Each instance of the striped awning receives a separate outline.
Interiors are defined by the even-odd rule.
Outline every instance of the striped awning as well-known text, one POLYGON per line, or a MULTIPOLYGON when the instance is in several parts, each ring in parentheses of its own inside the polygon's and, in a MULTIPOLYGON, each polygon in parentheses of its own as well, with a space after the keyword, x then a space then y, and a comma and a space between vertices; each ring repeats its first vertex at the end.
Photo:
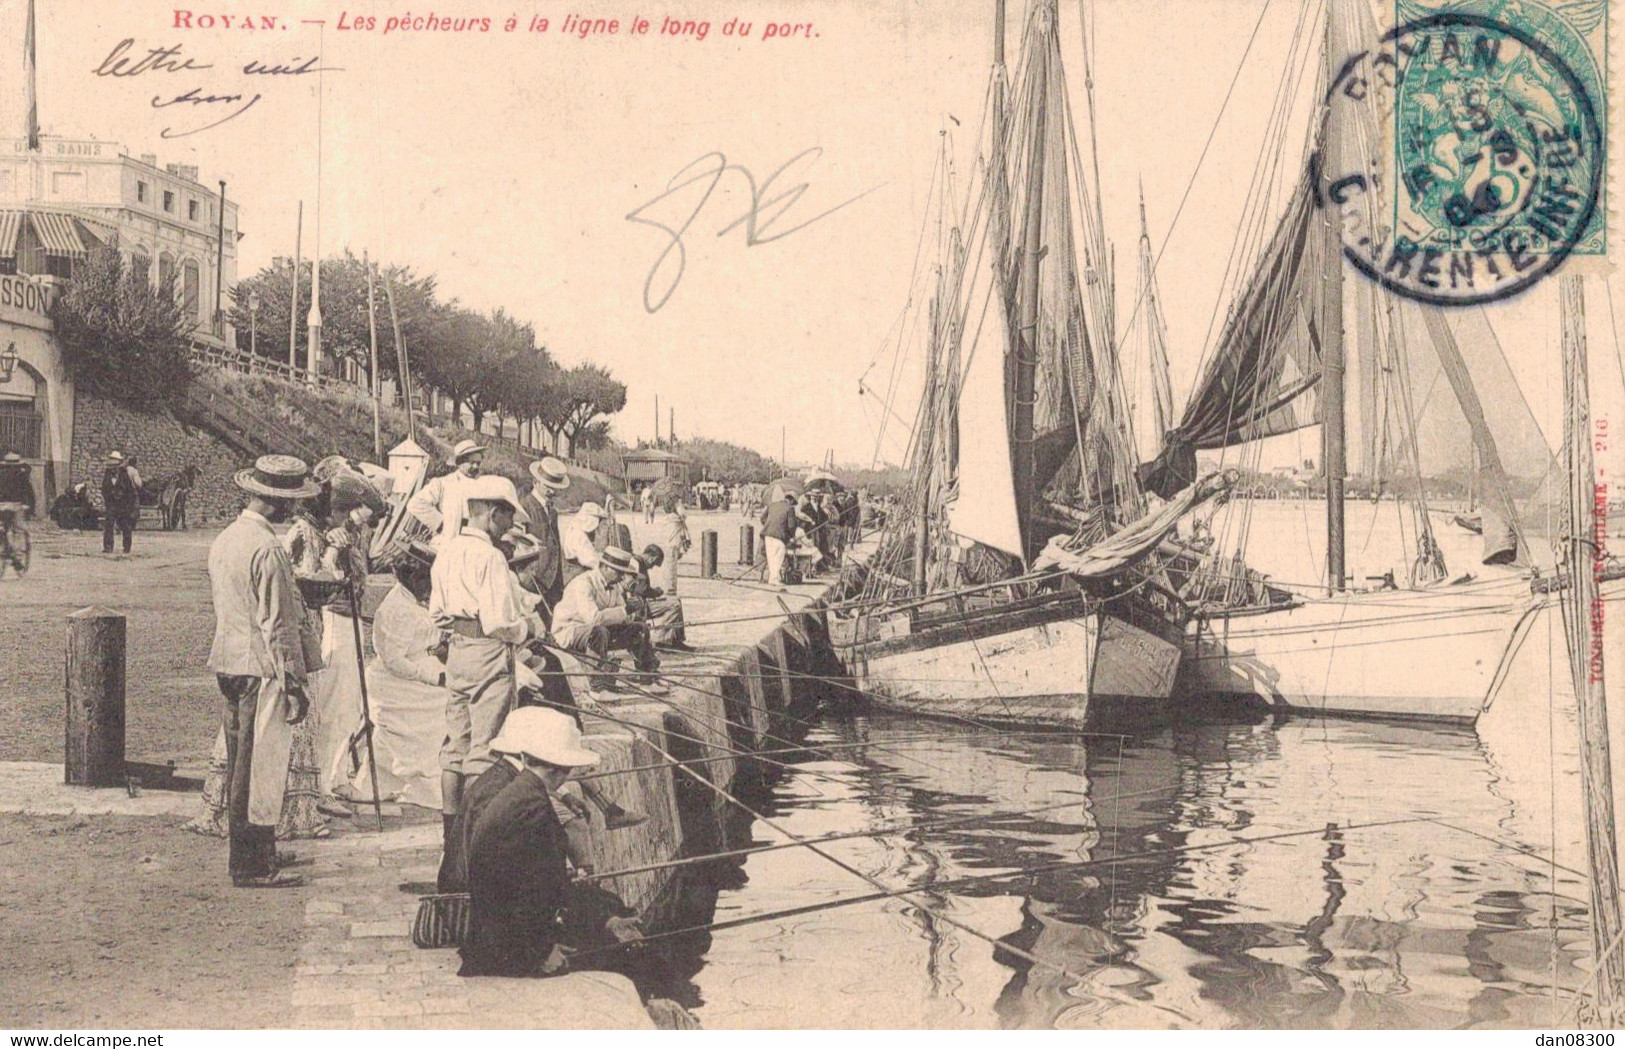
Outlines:
POLYGON ((34 211, 29 213, 29 219, 47 254, 77 256, 87 253, 73 217, 59 213, 34 211))
POLYGON ((21 225, 23 212, 14 210, 0 211, 0 258, 14 258, 16 254, 16 247, 21 225))

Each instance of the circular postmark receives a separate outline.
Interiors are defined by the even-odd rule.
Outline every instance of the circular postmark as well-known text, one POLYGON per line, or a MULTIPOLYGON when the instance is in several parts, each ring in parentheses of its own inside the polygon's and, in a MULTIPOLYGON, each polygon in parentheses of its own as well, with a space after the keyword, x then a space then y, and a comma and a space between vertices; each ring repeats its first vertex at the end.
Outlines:
POLYGON ((1566 36, 1547 25, 1526 27, 1472 12, 1444 11, 1404 22, 1381 37, 1377 47, 1355 52, 1335 71, 1326 95, 1326 129, 1313 162, 1319 204, 1337 211, 1344 256, 1360 272, 1396 294, 1440 307, 1488 303, 1516 295, 1558 269, 1583 241, 1601 243, 1605 135, 1599 115, 1598 79, 1566 36))

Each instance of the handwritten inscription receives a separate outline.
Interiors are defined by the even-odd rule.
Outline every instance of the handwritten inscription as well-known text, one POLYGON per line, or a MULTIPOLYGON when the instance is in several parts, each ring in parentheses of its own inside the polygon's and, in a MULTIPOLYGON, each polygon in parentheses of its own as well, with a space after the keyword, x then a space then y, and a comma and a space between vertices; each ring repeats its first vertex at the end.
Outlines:
POLYGON ((673 295, 687 267, 687 249, 683 240, 725 175, 732 172, 744 178, 751 202, 744 213, 717 231, 720 238, 743 226, 746 247, 755 247, 779 240, 830 216, 881 187, 874 187, 798 222, 788 216, 811 187, 807 181, 784 187, 779 180, 796 177, 786 174, 804 161, 810 166, 823 154, 822 147, 812 147, 790 158, 758 185, 756 178, 743 166, 729 163, 724 153, 708 152, 676 173, 659 195, 627 214, 626 220, 661 231, 666 240, 644 282, 643 301, 648 313, 658 312, 673 295), (676 225, 648 215, 651 211, 683 194, 689 187, 702 187, 696 201, 676 225))
MULTIPOLYGON (((180 107, 179 112, 208 113, 207 122, 193 126, 168 126, 161 130, 160 137, 170 139, 188 136, 212 129, 245 113, 264 97, 263 92, 246 90, 212 90, 198 85, 179 92, 155 94, 149 102, 153 109, 180 107)), ((215 65, 184 54, 180 44, 139 49, 132 37, 119 42, 92 72, 99 77, 126 79, 152 75, 189 73, 211 70, 215 65)), ((241 76, 254 78, 295 77, 326 71, 343 71, 319 65, 319 55, 307 59, 295 56, 285 61, 250 60, 240 67, 241 76)))

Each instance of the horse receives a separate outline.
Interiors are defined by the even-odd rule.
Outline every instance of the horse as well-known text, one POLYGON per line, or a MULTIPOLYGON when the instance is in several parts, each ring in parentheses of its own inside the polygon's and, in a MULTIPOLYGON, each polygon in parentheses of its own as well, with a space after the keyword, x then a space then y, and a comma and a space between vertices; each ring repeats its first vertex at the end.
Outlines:
POLYGON ((159 492, 157 504, 161 512, 163 530, 187 530, 186 507, 189 490, 194 486, 200 471, 196 465, 190 464, 177 473, 156 482, 151 482, 143 487, 159 492))

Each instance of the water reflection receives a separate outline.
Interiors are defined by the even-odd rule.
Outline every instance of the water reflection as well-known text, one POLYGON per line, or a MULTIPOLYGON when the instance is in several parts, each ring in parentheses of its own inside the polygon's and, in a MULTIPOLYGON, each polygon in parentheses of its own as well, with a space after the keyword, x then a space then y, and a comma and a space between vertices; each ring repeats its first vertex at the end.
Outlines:
MULTIPOLYGON (((1584 884, 1577 814, 1551 802, 1560 777, 1533 775, 1535 747, 1563 758, 1528 716, 1515 725, 1478 734, 1379 724, 1302 721, 1168 726, 1123 738, 996 735, 905 718, 835 718, 820 723, 810 741, 874 744, 801 766, 818 776, 789 775, 759 801, 773 821, 797 837, 916 825, 822 847, 890 887, 951 883, 904 899, 881 900, 761 922, 666 945, 659 990, 693 1007, 707 1027, 1518 1027, 1551 1024, 1567 1015, 1567 992, 1589 967, 1584 884), (939 913, 987 936, 986 940, 937 918, 939 913), (967 814, 987 821, 931 826, 967 814)), ((802 849, 786 849, 711 868, 687 888, 690 920, 723 921, 869 893, 863 881, 802 849)), ((766 824, 745 821, 737 828, 749 843, 784 840, 766 824)))

